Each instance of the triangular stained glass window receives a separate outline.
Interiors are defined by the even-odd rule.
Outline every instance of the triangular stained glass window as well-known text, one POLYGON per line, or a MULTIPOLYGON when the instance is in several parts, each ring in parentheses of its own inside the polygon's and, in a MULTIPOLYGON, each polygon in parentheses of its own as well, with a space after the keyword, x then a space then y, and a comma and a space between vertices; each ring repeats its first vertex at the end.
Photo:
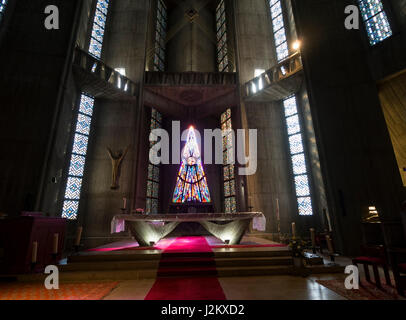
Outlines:
POLYGON ((201 155, 197 141, 194 128, 190 127, 187 138, 186 144, 182 152, 181 166, 178 175, 175 189, 173 197, 173 203, 186 203, 191 202, 210 203, 211 199, 206 177, 201 160, 201 155))

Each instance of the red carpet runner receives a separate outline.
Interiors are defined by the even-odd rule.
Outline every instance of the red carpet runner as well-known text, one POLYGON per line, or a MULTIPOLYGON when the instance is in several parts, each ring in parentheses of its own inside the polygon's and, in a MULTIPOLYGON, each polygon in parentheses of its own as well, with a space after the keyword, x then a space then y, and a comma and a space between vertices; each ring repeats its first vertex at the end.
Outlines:
POLYGON ((180 237, 173 242, 163 251, 158 272, 158 277, 152 288, 144 300, 226 300, 224 292, 218 280, 214 256, 211 248, 204 237, 180 237))

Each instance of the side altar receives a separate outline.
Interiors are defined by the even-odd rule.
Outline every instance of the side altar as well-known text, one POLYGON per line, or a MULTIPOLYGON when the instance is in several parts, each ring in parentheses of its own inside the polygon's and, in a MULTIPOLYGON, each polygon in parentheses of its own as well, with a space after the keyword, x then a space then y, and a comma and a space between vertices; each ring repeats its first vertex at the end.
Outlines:
POLYGON ((127 224, 131 233, 140 246, 151 246, 167 236, 181 223, 195 222, 200 224, 211 234, 228 244, 233 245, 240 243, 251 222, 253 222, 253 228, 258 231, 265 231, 266 227, 266 218, 262 213, 256 212, 250 212, 246 213, 217 213, 175 214, 167 214, 163 215, 159 214, 146 215, 136 214, 131 215, 123 214, 114 216, 111 225, 111 233, 118 233, 124 231, 127 224))

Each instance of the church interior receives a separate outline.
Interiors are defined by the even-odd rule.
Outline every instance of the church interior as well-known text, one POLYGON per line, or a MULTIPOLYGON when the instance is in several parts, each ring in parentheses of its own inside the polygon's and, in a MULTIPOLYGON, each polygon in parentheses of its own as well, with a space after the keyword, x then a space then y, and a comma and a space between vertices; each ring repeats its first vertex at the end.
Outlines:
POLYGON ((0 300, 404 300, 406 296, 406 0, 52 0, 0 0, 0 182, 0 300))

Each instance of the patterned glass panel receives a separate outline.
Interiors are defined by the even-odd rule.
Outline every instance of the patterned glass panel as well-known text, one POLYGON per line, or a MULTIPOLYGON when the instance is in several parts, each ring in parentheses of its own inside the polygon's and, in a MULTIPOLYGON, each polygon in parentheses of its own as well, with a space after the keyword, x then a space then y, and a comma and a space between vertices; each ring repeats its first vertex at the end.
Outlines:
POLYGON ((284 28, 284 24, 283 17, 284 16, 280 15, 278 16, 274 19, 273 20, 273 27, 275 31, 277 31, 284 28))
POLYGON ((147 198, 146 203, 146 212, 147 214, 151 214, 152 212, 152 200, 151 198, 147 198))
POLYGON ((147 197, 152 197, 153 193, 153 183, 152 181, 148 181, 147 184, 147 197))
POLYGON ((8 1, 9 0, 0 0, 0 23, 1 23, 4 13, 5 12, 8 1))
POLYGON ((225 4, 224 0, 221 0, 217 7, 216 11, 216 15, 217 23, 216 21, 217 30, 216 34, 217 34, 217 51, 218 68, 219 72, 227 72, 229 68, 228 52, 227 41, 227 24, 226 19, 225 4))
POLYGON ((154 198, 158 198, 159 196, 159 184, 154 182, 153 185, 153 190, 152 197, 154 198))
POLYGON ((89 52, 95 56, 99 58, 101 57, 102 48, 102 44, 94 39, 95 38, 92 38, 90 44, 89 52))
POLYGON ((154 166, 153 173, 153 180, 157 182, 159 182, 160 178, 160 168, 158 166, 154 166))
POLYGON ((281 2, 279 1, 275 1, 275 2, 271 7, 271 13, 272 19, 274 19, 278 17, 278 16, 282 14, 282 9, 281 2))
POLYGON ((79 201, 64 201, 62 213, 63 218, 70 219, 68 220, 73 220, 77 218, 79 206, 79 201))
POLYGON ((158 200, 156 199, 152 199, 151 202, 151 213, 153 214, 157 214, 158 212, 158 200))
MULTIPOLYGON (((147 184, 147 200, 146 213, 150 214, 154 214, 158 213, 159 197, 160 168, 159 166, 154 165, 150 163, 148 166, 147 179, 148 179, 147 184)), ((151 108, 151 120, 150 129, 151 131, 155 129, 161 128, 162 116, 155 108, 151 108)), ((150 142, 151 148, 156 142, 150 142)))
POLYGON ((268 3, 270 3, 270 7, 274 37, 274 41, 276 49, 277 58, 279 62, 289 56, 289 52, 285 27, 283 13, 282 5, 280 0, 272 0, 268 3))
POLYGON ((158 0, 157 15, 156 21, 155 42, 154 68, 154 71, 161 71, 161 72, 165 71, 166 49, 166 40, 167 18, 167 9, 165 4, 162 0, 158 0))
POLYGON ((278 46, 277 49, 277 55, 278 61, 280 61, 286 58, 289 54, 288 46, 286 42, 285 42, 278 46))
POLYGON ((5 10, 8 0, 0 0, 0 13, 3 13, 5 10))
POLYGON ((69 177, 68 180, 65 195, 65 199, 75 200, 79 200, 80 198, 80 194, 82 183, 82 178, 79 178, 69 177))
POLYGON ((98 0, 96 7, 94 19, 91 36, 89 49, 89 53, 97 58, 101 57, 103 42, 105 32, 105 28, 107 17, 109 4, 109 0, 98 0))
POLYGON ((299 118, 298 115, 297 115, 290 117, 285 120, 287 121, 288 133, 290 135, 295 134, 300 132, 301 130, 299 122, 299 118))
POLYGON ((236 192, 235 187, 235 168, 233 164, 228 165, 234 159, 233 152, 234 150, 233 145, 233 141, 231 132, 232 128, 232 122, 231 118, 232 114, 231 109, 227 109, 224 113, 222 113, 220 118, 223 137, 223 165, 224 187, 224 209, 226 213, 232 213, 236 212, 236 200, 235 196, 236 192))
POLYGON ((76 128, 76 132, 86 135, 89 135, 90 131, 91 122, 92 120, 90 117, 80 114, 78 116, 76 128))
POLYGON ((310 192, 308 179, 307 175, 303 175, 299 176, 296 176, 295 179, 296 193, 298 197, 311 195, 310 194, 310 192))
POLYGON ((359 6, 361 10, 361 14, 370 40, 370 44, 374 45, 388 38, 393 34, 388 18, 386 14, 381 0, 358 0, 359 6))
POLYGON ((86 156, 87 152, 88 141, 88 137, 80 134, 75 134, 74 142, 73 153, 86 156))
POLYGON ((81 100, 79 111, 80 112, 86 115, 91 116, 93 115, 94 101, 94 99, 90 97, 83 94, 82 93, 81 100))
POLYGON ((304 149, 302 140, 302 136, 301 134, 297 134, 289 137, 290 151, 292 155, 305 152, 304 151, 304 149))
MULTIPOLYGON (((78 214, 80 196, 85 166, 94 105, 94 99, 82 92, 76 123, 74 139, 67 180, 64 205, 62 211, 62 217, 69 219, 76 219, 78 214), (78 201, 70 201, 73 199, 78 201)), ((97 58, 101 57, 104 36, 109 4, 109 0, 98 0, 96 6, 91 33, 89 48, 88 52, 97 58)), ((96 71, 97 64, 93 65, 92 72, 96 71)))
POLYGON ((305 157, 303 153, 301 154, 300 154, 292 156, 293 170, 294 174, 297 175, 306 174, 307 171, 305 157))
POLYGON ((284 100, 284 105, 286 120, 292 164, 293 173, 298 205, 298 210, 300 215, 313 215, 313 210, 311 204, 310 188, 308 175, 307 172, 306 159, 304 151, 303 136, 301 132, 301 128, 298 111, 296 97, 292 96, 284 100))
POLYGON ((84 173, 84 170, 86 158, 83 156, 76 155, 72 155, 69 170, 69 175, 72 176, 78 177, 82 177, 84 173))
POLYGON ((185 146, 182 151, 182 163, 178 175, 175 190, 172 199, 173 203, 186 203, 191 202, 210 203, 211 201, 209 189, 201 160, 201 153, 198 145, 194 128, 190 126, 188 133, 185 146))
POLYGON ((294 96, 284 101, 285 115, 287 117, 294 115, 298 113, 297 108, 296 102, 296 98, 294 96))
POLYGON ((392 36, 392 31, 388 20, 386 14, 383 12, 376 16, 366 22, 366 26, 370 41, 371 44, 374 45, 392 36))
POLYGON ((309 216, 313 215, 312 201, 310 197, 301 197, 299 198, 298 199, 298 204, 299 214, 303 216, 309 216))
POLYGON ((148 169, 148 180, 153 180, 154 166, 151 164, 149 164, 148 169))

